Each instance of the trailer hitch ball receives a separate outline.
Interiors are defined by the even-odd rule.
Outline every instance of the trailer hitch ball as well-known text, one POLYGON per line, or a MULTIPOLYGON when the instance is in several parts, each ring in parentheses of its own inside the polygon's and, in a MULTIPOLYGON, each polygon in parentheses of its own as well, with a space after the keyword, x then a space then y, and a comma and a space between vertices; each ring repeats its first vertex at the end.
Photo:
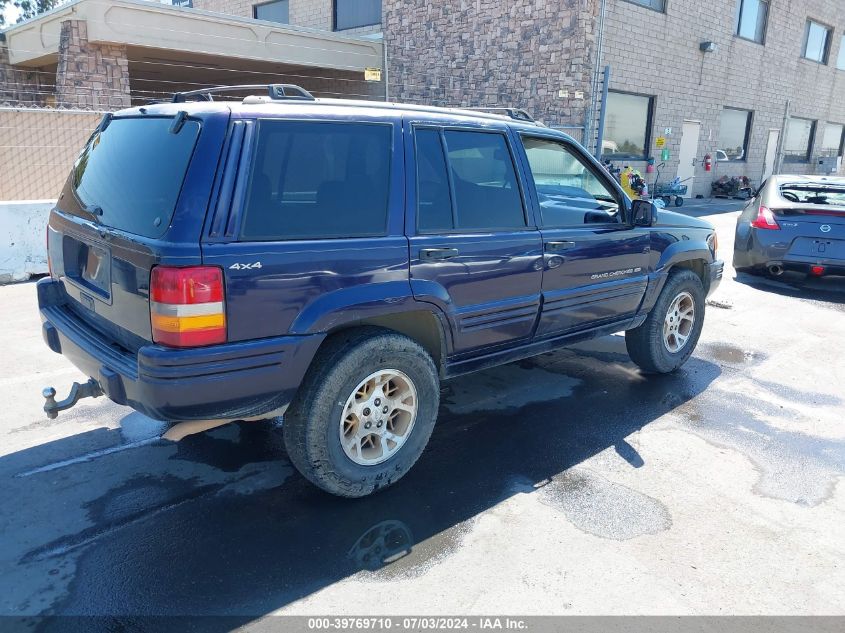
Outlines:
POLYGON ((43 389, 42 394, 46 401, 44 407, 44 411, 46 412, 49 419, 55 419, 58 415, 58 411, 56 411, 56 403, 55 399, 56 391, 53 387, 48 387, 43 389))

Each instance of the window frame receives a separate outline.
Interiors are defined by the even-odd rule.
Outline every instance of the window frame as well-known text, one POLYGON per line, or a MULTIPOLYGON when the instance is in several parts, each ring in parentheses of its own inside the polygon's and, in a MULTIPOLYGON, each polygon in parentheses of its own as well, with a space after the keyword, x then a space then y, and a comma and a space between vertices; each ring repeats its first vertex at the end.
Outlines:
POLYGON ((829 60, 831 47, 834 30, 831 26, 812 18, 808 17, 805 24, 804 36, 803 41, 801 57, 802 59, 824 65, 829 65, 829 60), (812 25, 816 25, 825 29, 827 35, 823 52, 822 60, 818 60, 813 58, 807 57, 807 49, 809 42, 810 30, 812 25))
POLYGON ((648 9, 659 13, 666 14, 667 10, 667 5, 670 0, 660 0, 663 6, 661 10, 649 5, 653 0, 625 0, 626 2, 648 9), (647 1, 649 4, 646 4, 647 1))
POLYGON ((625 202, 626 198, 619 183, 614 180, 606 170, 594 164, 591 156, 587 152, 581 151, 575 142, 570 139, 536 133, 526 130, 520 130, 518 134, 525 159, 525 170, 533 196, 533 202, 537 210, 539 228, 552 230, 587 229, 614 227, 631 228, 628 219, 628 206, 625 202), (606 186, 613 196, 619 208, 618 221, 602 223, 587 223, 559 226, 545 225, 542 210, 539 204, 539 197, 536 190, 536 184, 524 144, 525 138, 545 141, 558 144, 582 162, 592 175, 606 186))
POLYGON ((252 9, 253 19, 271 22, 277 24, 290 24, 290 0, 266 0, 266 1, 253 4, 252 9), (280 3, 281 2, 286 2, 288 9, 288 20, 285 22, 278 22, 274 20, 268 20, 263 18, 259 18, 257 14, 259 7, 280 3))
POLYGON ((842 34, 840 41, 840 47, 837 56, 837 60, 835 66, 836 70, 845 70, 845 34, 842 34))
MULTIPOLYGON (((828 126, 836 126, 841 128, 840 138, 838 147, 836 150, 837 153, 832 155, 835 157, 842 156, 845 151, 845 124, 832 121, 825 121, 825 132, 828 126)), ((823 147, 819 147, 820 156, 826 156, 825 151, 829 151, 823 147)), ((824 140, 824 131, 822 134, 822 143, 824 140)))
POLYGON ((754 0, 760 3, 766 5, 766 14, 763 27, 762 36, 759 41, 755 38, 749 38, 741 35, 742 13, 743 5, 748 0, 737 0, 737 13, 735 23, 734 36, 745 41, 759 44, 765 46, 767 37, 769 18, 769 12, 771 8, 770 0, 754 0))
POLYGON ((455 124, 441 124, 421 121, 411 123, 414 164, 414 227, 415 235, 456 235, 532 231, 537 230, 529 213, 529 207, 516 153, 512 143, 511 135, 508 129, 485 128, 455 124), (499 227, 465 228, 454 226, 448 230, 423 229, 419 228, 419 173, 416 129, 427 129, 437 131, 446 168, 453 222, 457 223, 459 216, 455 196, 454 180, 448 154, 448 146, 445 139, 445 131, 469 132, 489 134, 497 134, 504 137, 519 190, 519 195, 525 227, 499 227))
POLYGON ((807 163, 811 162, 812 154, 816 138, 818 124, 818 120, 804 117, 790 116, 787 121, 786 130, 784 136, 783 162, 788 163, 807 163), (792 119, 811 122, 810 132, 806 154, 802 156, 787 155, 785 145, 789 132, 789 120, 792 119))
POLYGON ((382 24, 383 0, 379 0, 381 7, 379 20, 376 22, 365 24, 360 24, 353 26, 339 27, 337 17, 337 8, 338 0, 332 0, 332 31, 337 32, 347 31, 352 29, 365 28, 380 25, 382 24))
MULTIPOLYGON (((653 131, 653 124, 656 105, 656 96, 627 91, 610 89, 607 94, 618 94, 629 95, 648 99, 649 104, 647 109, 646 132, 644 142, 644 154, 640 155, 624 154, 611 154, 607 155, 602 150, 601 155, 602 159, 608 158, 610 160, 647 161, 651 156, 651 147, 653 131)), ((606 134, 603 134, 603 139, 607 140, 606 134)), ((602 132, 606 132, 606 123, 605 128, 602 132)))
POLYGON ((391 214, 394 192, 394 172, 396 159, 395 124, 390 121, 362 120, 358 119, 344 120, 333 118, 307 118, 264 117, 253 120, 254 125, 249 138, 245 138, 240 160, 242 164, 246 161, 246 169, 239 167, 235 191, 239 186, 243 177, 243 192, 232 202, 233 212, 237 204, 237 214, 234 220, 237 226, 233 240, 240 243, 299 242, 304 241, 371 239, 391 236, 391 214), (250 198, 257 161, 261 128, 264 122, 291 123, 324 123, 340 125, 361 125, 384 126, 390 129, 387 177, 387 197, 384 228, 382 232, 355 235, 337 234, 298 236, 269 236, 261 238, 243 236, 243 229, 248 214, 247 204, 250 198))
MULTIPOLYGON (((722 106, 722 112, 728 110, 742 112, 746 113, 746 123, 743 141, 743 157, 739 159, 730 159, 719 161, 717 162, 734 163, 748 162, 748 156, 752 129, 753 127, 754 111, 731 106, 722 106)), ((721 112, 720 114, 720 136, 721 134, 721 112)), ((723 148, 717 148, 723 150, 723 148)))

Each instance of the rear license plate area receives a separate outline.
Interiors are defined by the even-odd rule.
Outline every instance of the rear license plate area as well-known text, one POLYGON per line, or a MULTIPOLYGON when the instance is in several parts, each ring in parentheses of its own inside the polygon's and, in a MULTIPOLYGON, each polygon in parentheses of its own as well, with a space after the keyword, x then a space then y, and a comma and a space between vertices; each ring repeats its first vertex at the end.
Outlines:
POLYGON ((63 240, 63 250, 64 268, 66 276, 75 283, 98 296, 108 299, 110 295, 110 267, 111 259, 109 251, 104 246, 88 243, 66 235, 63 240))

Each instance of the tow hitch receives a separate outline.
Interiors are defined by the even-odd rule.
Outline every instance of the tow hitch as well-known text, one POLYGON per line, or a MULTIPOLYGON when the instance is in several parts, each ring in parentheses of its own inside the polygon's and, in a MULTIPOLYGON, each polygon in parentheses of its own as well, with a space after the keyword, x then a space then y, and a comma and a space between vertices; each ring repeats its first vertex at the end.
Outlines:
POLYGON ((56 390, 52 387, 43 388, 42 394, 46 401, 43 408, 49 419, 53 419, 57 418, 59 412, 73 407, 80 399, 88 397, 96 398, 104 394, 99 384, 93 378, 82 384, 74 382, 72 386, 69 394, 65 399, 58 402, 55 401, 56 390))

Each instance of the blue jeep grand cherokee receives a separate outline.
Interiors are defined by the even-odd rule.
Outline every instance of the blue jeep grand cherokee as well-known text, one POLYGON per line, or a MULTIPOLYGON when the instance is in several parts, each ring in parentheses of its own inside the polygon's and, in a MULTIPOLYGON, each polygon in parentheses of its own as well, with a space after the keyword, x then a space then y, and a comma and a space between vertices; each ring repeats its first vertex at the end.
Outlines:
POLYGON ((132 108, 105 117, 77 159, 48 224, 51 276, 37 284, 44 338, 53 351, 63 354, 92 379, 58 404, 50 393, 45 408, 52 417, 84 395, 104 395, 155 418, 177 421, 239 419, 284 414, 283 432, 290 458, 304 476, 328 492, 351 497, 366 495, 401 478, 421 455, 437 419, 440 380, 545 352, 575 341, 625 330, 629 356, 646 372, 672 372, 689 358, 702 331, 706 297, 722 278, 713 226, 703 221, 656 209, 647 201, 630 201, 597 162, 569 136, 535 123, 520 110, 495 113, 394 104, 315 99, 298 87, 272 85, 264 95, 226 102, 212 102, 210 90, 176 94, 174 103, 132 108))

